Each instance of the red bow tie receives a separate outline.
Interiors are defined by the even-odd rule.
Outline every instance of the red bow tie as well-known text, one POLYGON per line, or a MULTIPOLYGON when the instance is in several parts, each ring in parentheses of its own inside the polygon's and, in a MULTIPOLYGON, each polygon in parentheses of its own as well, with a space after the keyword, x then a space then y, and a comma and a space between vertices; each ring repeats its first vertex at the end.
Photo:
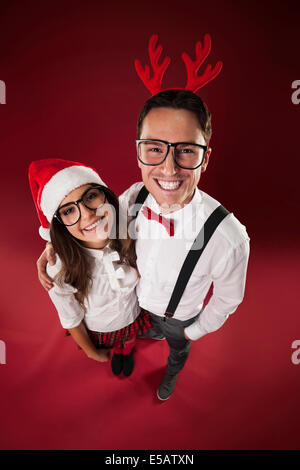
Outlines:
POLYGON ((168 219, 164 217, 160 214, 158 214, 153 211, 149 208, 149 207, 145 206, 141 209, 143 214, 148 220, 153 220, 157 221, 163 225, 166 229, 171 238, 172 237, 174 236, 174 224, 173 220, 168 219))

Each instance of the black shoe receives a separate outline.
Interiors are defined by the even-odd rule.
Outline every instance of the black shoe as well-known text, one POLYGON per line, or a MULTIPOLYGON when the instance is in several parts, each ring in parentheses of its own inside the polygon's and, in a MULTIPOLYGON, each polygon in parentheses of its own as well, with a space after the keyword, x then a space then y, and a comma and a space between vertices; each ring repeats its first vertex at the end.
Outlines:
POLYGON ((166 373, 157 391, 157 397, 161 400, 167 400, 173 392, 176 384, 177 378, 177 374, 173 375, 170 375, 166 373))
POLYGON ((118 375, 121 373, 123 366, 123 355, 114 353, 112 358, 111 361, 111 367, 113 374, 117 376, 118 375))
POLYGON ((132 349, 129 355, 123 355, 123 373, 126 377, 130 376, 134 368, 134 364, 133 349, 132 349))

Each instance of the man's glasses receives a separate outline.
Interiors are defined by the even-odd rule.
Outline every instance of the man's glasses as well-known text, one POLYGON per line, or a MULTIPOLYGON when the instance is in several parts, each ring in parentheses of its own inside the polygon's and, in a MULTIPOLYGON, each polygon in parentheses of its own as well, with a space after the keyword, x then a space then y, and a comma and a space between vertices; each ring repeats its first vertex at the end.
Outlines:
POLYGON ((160 140, 140 139, 136 140, 137 150, 137 154, 139 161, 145 165, 154 166, 161 165, 165 160, 168 154, 170 147, 173 147, 173 157, 176 163, 180 168, 193 170, 201 166, 206 152, 208 148, 207 146, 193 143, 182 142, 172 143, 160 140))
POLYGON ((54 215, 55 218, 65 226, 70 226, 74 225, 80 220, 81 214, 79 203, 82 203, 87 209, 92 210, 96 210, 104 205, 106 201, 106 197, 104 193, 100 187, 95 186, 87 189, 79 200, 73 202, 67 203, 60 207, 58 209, 54 215))

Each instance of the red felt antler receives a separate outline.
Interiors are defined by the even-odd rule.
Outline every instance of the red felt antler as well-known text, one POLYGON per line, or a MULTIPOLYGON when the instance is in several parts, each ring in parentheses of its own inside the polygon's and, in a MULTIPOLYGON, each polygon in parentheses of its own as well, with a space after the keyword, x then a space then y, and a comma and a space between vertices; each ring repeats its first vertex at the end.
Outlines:
POLYGON ((208 65, 203 75, 199 76, 197 74, 198 70, 205 60, 209 54, 211 49, 211 38, 209 34, 204 35, 204 47, 202 48, 200 41, 196 43, 196 60, 192 61, 189 56, 185 53, 182 54, 182 58, 185 63, 187 71, 187 83, 185 88, 190 91, 195 92, 202 87, 214 79, 219 74, 221 70, 223 65, 221 61, 217 62, 217 63, 211 71, 211 65, 208 65))
POLYGON ((161 90, 161 84, 163 76, 167 68, 170 63, 170 58, 166 57, 161 64, 158 64, 158 61, 163 49, 161 45, 160 45, 155 49, 158 38, 158 35, 152 35, 149 41, 149 46, 148 48, 150 60, 154 75, 150 80, 150 70, 148 65, 145 65, 145 70, 142 66, 139 60, 135 60, 135 67, 138 74, 141 79, 145 85, 148 89, 153 95, 157 93, 161 90))

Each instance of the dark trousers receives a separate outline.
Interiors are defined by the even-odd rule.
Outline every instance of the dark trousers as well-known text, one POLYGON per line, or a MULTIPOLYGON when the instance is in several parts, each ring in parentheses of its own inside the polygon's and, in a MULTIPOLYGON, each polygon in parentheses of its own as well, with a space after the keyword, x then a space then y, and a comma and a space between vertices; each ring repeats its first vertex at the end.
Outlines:
POLYGON ((181 321, 173 318, 161 317, 150 312, 149 311, 152 325, 152 329, 156 332, 164 335, 170 348, 170 353, 168 359, 166 372, 171 375, 178 374, 184 366, 189 354, 190 348, 190 341, 184 337, 184 329, 193 323, 198 318, 199 314, 189 320, 181 321))

